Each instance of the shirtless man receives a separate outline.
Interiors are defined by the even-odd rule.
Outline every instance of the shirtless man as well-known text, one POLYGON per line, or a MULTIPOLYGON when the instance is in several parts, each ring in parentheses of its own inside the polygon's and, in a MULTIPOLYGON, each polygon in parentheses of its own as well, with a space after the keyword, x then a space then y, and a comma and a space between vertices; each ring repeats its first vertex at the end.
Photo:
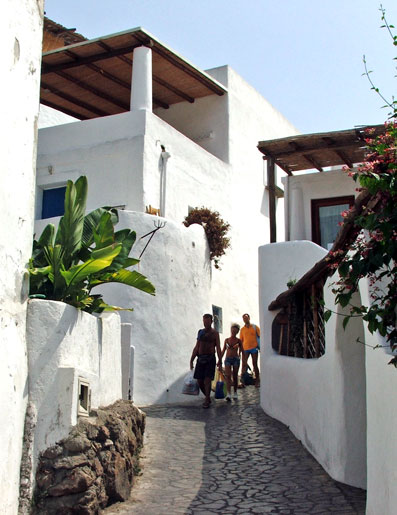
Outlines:
POLYGON ((190 361, 190 369, 193 369, 193 361, 197 356, 197 361, 193 378, 197 379, 199 386, 205 397, 203 408, 208 408, 211 402, 210 398, 211 386, 211 382, 214 378, 216 362, 215 353, 215 348, 218 356, 218 368, 221 368, 222 364, 219 333, 211 327, 213 318, 211 314, 204 314, 203 319, 204 329, 199 330, 196 344, 193 350, 190 361))

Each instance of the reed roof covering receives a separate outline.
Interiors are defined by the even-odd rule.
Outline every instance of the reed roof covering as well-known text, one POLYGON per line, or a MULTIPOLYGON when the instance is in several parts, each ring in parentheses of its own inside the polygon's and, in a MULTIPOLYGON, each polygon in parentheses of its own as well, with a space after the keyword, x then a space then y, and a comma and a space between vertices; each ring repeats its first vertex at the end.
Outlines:
MULTIPOLYGON (((356 163, 363 162, 365 157, 365 131, 365 127, 331 132, 297 135, 284 138, 259 142, 258 149, 268 158, 274 159, 276 164, 289 175, 293 175, 293 172, 310 169, 316 169, 322 172, 325 167, 344 165, 351 167, 356 163)), ((384 130, 384 125, 371 126, 376 134, 381 134, 384 130)))
POLYGON ((143 45, 152 47, 153 94, 153 106, 167 108, 173 104, 184 101, 193 102, 198 98, 214 94, 222 95, 226 92, 226 88, 204 72, 198 69, 157 40, 142 28, 136 28, 127 31, 67 46, 44 53, 42 57, 41 94, 40 102, 79 119, 88 119, 130 111, 130 96, 133 59, 133 49, 143 45))

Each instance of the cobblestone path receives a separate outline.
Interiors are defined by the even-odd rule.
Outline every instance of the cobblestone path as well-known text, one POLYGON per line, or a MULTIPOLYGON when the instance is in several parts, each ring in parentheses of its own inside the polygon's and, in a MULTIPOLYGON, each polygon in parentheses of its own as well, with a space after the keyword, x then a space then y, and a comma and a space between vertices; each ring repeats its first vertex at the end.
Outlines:
POLYGON ((238 401, 229 403, 223 400, 213 401, 208 411, 201 408, 202 396, 186 405, 153 406, 143 409, 147 414, 147 429, 141 463, 143 471, 133 489, 131 500, 108 508, 106 514, 170 515, 179 514, 193 515, 230 514, 314 514, 333 513, 348 514, 365 514, 365 491, 346 486, 331 479, 322 468, 283 424, 267 416, 259 406, 259 391, 253 387, 239 390, 240 397, 238 401))

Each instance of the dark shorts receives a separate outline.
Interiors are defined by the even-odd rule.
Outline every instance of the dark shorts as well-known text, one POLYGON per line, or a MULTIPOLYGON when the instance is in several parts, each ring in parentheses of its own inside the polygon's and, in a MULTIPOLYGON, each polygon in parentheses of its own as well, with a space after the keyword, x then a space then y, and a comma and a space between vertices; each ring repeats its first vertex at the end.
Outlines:
POLYGON ((198 356, 194 374, 195 379, 203 380, 206 378, 214 379, 215 373, 216 361, 215 354, 207 354, 198 356))
POLYGON ((225 361, 225 365, 230 366, 239 367, 240 363, 240 359, 237 357, 226 357, 225 361))

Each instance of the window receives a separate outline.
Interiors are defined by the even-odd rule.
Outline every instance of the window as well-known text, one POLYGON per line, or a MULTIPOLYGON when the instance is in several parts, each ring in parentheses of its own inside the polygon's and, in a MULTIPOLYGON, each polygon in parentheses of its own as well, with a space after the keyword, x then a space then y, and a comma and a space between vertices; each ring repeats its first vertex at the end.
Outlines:
POLYGON ((78 404, 77 408, 78 416, 89 416, 90 411, 91 397, 91 393, 89 383, 83 379, 79 378, 78 383, 78 404))
POLYGON ((212 307, 213 318, 214 320, 214 329, 220 333, 224 332, 223 331, 223 325, 222 308, 214 305, 212 307))
POLYGON ((43 189, 42 212, 42 219, 60 216, 64 215, 64 203, 66 188, 67 186, 61 187, 50 189, 43 189))
POLYGON ((319 358, 325 354, 325 330, 323 296, 323 284, 320 282, 303 291, 296 293, 291 298, 288 304, 274 319, 272 325, 272 348, 281 355, 292 357, 308 359, 319 358))
POLYGON ((344 219, 341 215, 342 211, 347 210, 354 204, 354 195, 349 196, 319 199, 314 199, 311 201, 312 217, 312 241, 328 250, 330 250, 340 228, 339 223, 344 219))

